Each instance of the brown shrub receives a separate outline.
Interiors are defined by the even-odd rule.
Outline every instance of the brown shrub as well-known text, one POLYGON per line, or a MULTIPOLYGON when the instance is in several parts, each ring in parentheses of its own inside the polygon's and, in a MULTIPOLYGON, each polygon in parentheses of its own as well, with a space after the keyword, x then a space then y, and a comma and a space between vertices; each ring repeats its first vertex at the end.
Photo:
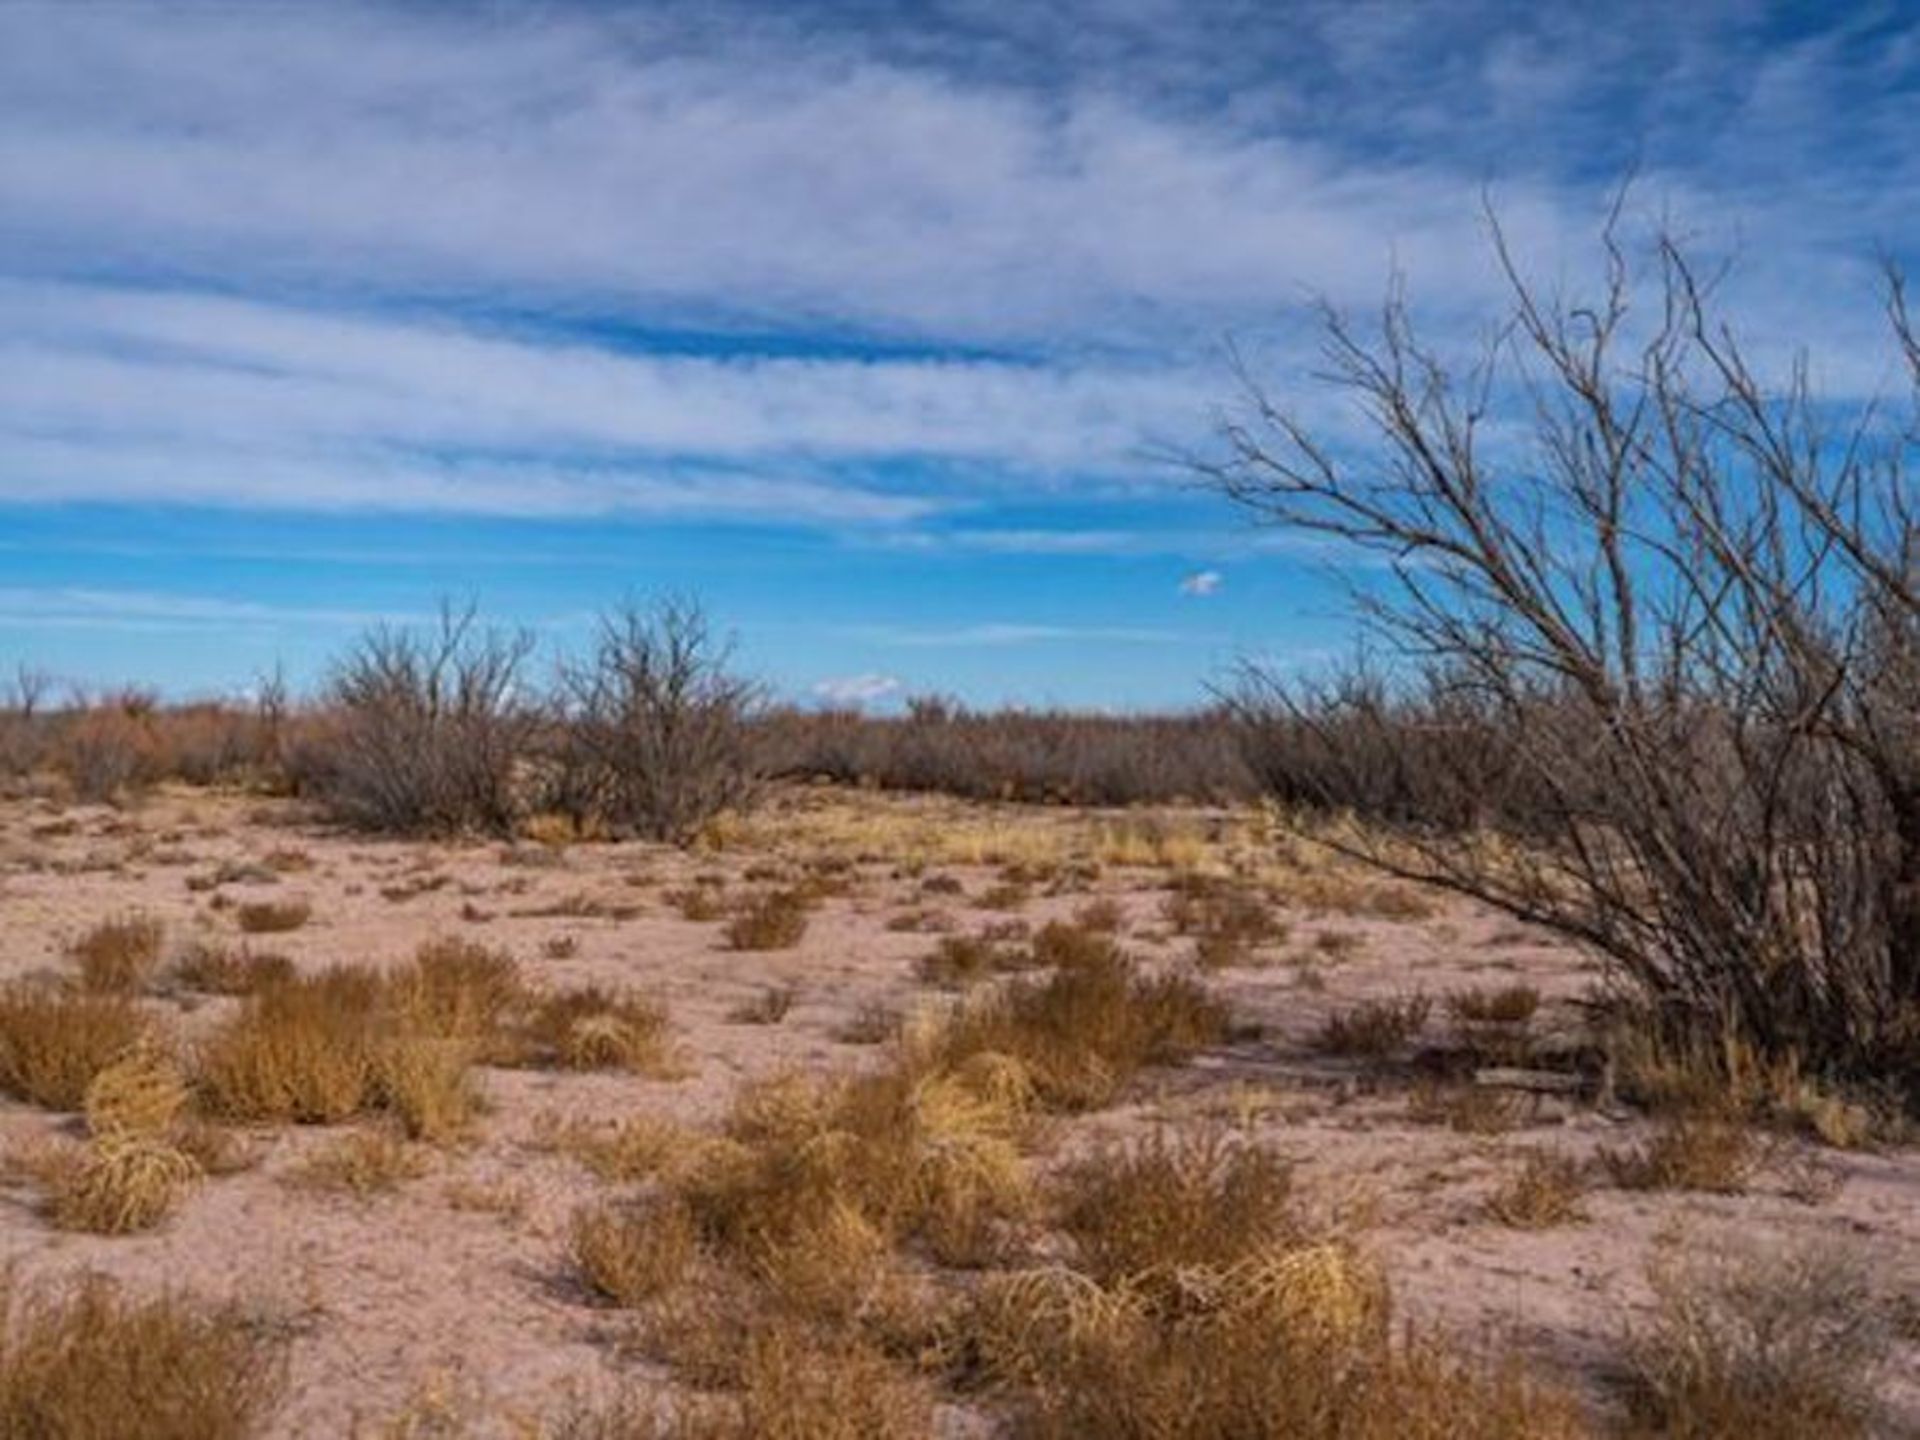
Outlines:
POLYGON ((68 1440, 239 1440, 257 1433, 278 1400, 283 1378, 280 1357, 246 1316, 233 1309, 211 1309, 173 1295, 139 1301, 123 1298, 106 1279, 90 1276, 64 1288, 22 1292, 9 1286, 0 1318, 0 1434, 68 1440))
POLYGON ((70 949, 80 969, 81 985, 94 993, 129 993, 142 989, 159 961, 164 932, 160 920, 149 916, 135 915, 101 922, 81 936, 70 949))

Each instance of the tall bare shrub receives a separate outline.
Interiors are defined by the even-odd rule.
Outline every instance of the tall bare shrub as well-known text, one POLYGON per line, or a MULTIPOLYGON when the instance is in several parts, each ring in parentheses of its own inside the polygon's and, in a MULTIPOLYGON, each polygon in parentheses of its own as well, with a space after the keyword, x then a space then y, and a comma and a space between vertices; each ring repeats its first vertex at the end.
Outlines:
POLYGON ((481 628, 472 607, 443 606, 437 624, 426 632, 382 627, 363 636, 337 667, 327 692, 325 715, 303 738, 291 760, 300 783, 342 820, 363 828, 399 832, 507 831, 517 817, 516 769, 532 730, 536 712, 522 694, 521 677, 533 643, 529 634, 481 628))
MULTIPOLYGON (((1483 353, 1461 367, 1422 342, 1397 292, 1371 330, 1326 312, 1325 368, 1371 432, 1360 446, 1321 433, 1251 379, 1220 458, 1201 462, 1217 488, 1262 518, 1378 558, 1358 599, 1409 677, 1423 674, 1491 724, 1526 811, 1482 817, 1493 832, 1460 829, 1457 816, 1406 815, 1391 845, 1347 842, 1380 866, 1457 889, 1600 950, 1654 1011, 1687 1035, 1854 1082, 1896 1082, 1920 1094, 1920 583, 1912 459, 1920 436, 1920 352, 1897 276, 1889 286, 1891 331, 1912 386, 1905 405, 1841 408, 1815 397, 1803 364, 1764 378, 1716 311, 1717 299, 1678 246, 1662 237, 1648 249, 1649 284, 1610 224, 1600 294, 1586 301, 1545 294, 1526 279, 1495 224, 1511 302, 1483 353)), ((1358 744, 1388 711, 1365 705, 1347 712, 1358 744)))
POLYGON ((561 739, 555 769, 557 807, 597 822, 614 833, 683 842, 720 811, 746 803, 755 789, 757 764, 749 723, 761 707, 760 687, 730 671, 730 649, 713 634, 702 611, 692 603, 666 602, 648 610, 629 604, 602 616, 595 648, 588 660, 563 666, 561 739))

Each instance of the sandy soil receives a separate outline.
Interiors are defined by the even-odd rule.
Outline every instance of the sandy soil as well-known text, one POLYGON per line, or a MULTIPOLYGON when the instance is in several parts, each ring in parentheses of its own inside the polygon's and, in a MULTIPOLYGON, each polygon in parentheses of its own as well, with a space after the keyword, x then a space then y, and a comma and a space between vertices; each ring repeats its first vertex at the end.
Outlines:
MULTIPOLYGON (((134 1283, 244 1299, 291 1333, 291 1384, 274 1433, 299 1437, 378 1429, 399 1416, 465 1419, 477 1433, 506 1433, 571 1389, 593 1394, 636 1372, 601 1309, 569 1277, 563 1253, 569 1215, 600 1188, 576 1161, 542 1146, 562 1122, 652 1112, 694 1124, 714 1120, 742 1080, 790 1069, 820 1072, 872 1062, 876 1050, 838 1037, 860 1009, 943 1003, 913 972, 935 936, 888 926, 911 911, 964 932, 1013 915, 1035 924, 1106 896, 1124 908, 1128 944, 1154 963, 1185 964, 1193 943, 1171 934, 1161 912, 1170 863, 1214 863, 1266 850, 1257 825, 1223 815, 1094 816, 798 791, 702 852, 641 845, 423 845, 339 835, 277 801, 176 792, 129 811, 65 808, 43 799, 0 803, 0 976, 67 968, 66 946, 99 918, 138 911, 162 918, 174 951, 201 937, 237 939, 230 900, 301 896, 314 906, 306 927, 257 942, 302 964, 402 961, 425 939, 452 934, 507 948, 540 984, 630 986, 670 1006, 684 1078, 491 1070, 484 1077, 493 1110, 473 1143, 433 1153, 428 1172, 393 1195, 362 1201, 300 1189, 287 1178, 327 1131, 262 1129, 256 1168, 206 1182, 154 1233, 112 1240, 53 1230, 22 1186, 0 1201, 0 1257, 30 1278, 93 1268, 134 1283), (824 901, 797 949, 757 954, 727 950, 718 923, 683 920, 665 893, 701 874, 722 875, 737 893, 808 859, 833 853, 853 861, 849 893, 824 901), (981 908, 1009 860, 1068 865, 1068 894, 1040 885, 1012 911, 981 908), (771 986, 793 986, 797 1001, 777 1025, 741 1023, 732 1012, 771 986), (960 893, 924 888, 936 874, 958 882, 960 893)), ((1893 1284, 1920 1274, 1920 1153, 1817 1153, 1790 1143, 1745 1196, 1595 1191, 1585 1222, 1532 1233, 1488 1221, 1484 1196, 1529 1145, 1584 1153, 1631 1138, 1640 1122, 1581 1101, 1532 1097, 1506 1134, 1462 1134, 1422 1116, 1407 1080, 1316 1055, 1308 1041, 1330 1011, 1368 997, 1527 981, 1545 993, 1544 1029, 1567 1026, 1594 977, 1588 961, 1508 922, 1450 900, 1402 920, 1341 912, 1344 892, 1283 860, 1259 862, 1292 899, 1288 940, 1211 977, 1249 1036, 1184 1069, 1152 1075, 1124 1105, 1054 1128, 1048 1144, 1063 1149, 1165 1123, 1230 1125, 1296 1159, 1310 1202, 1364 1229, 1409 1316, 1479 1337, 1595 1393, 1606 1358, 1647 1298, 1644 1269, 1657 1254, 1820 1236, 1864 1247, 1893 1284)), ((1885 1387, 1890 1434, 1920 1427, 1920 1349, 1907 1345, 1885 1387)), ((0 1146, 73 1131, 74 1119, 0 1101, 0 1146)), ((233 1002, 179 992, 151 1001, 188 1034, 233 1002)))

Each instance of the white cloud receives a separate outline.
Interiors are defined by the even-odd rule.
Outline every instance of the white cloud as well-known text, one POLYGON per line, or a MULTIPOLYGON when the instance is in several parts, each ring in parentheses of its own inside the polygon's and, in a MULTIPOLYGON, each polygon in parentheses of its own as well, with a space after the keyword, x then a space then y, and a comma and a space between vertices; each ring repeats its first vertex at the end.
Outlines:
POLYGON ((862 707, 898 694, 903 688, 902 682, 895 676, 874 672, 868 672, 854 675, 824 679, 811 686, 813 695, 832 705, 842 707, 862 707))
POLYGON ((1217 593, 1223 583, 1223 575, 1217 570, 1208 569, 1191 573, 1181 580, 1178 588, 1181 594, 1192 597, 1209 597, 1217 593))

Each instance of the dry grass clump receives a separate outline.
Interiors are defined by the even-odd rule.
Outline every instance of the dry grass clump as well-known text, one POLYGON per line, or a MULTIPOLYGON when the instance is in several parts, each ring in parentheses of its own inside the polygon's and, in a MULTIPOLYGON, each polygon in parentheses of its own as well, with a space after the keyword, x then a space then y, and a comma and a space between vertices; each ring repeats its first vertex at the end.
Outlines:
POLYGON ((372 1107, 377 1097, 379 1048, 386 1028, 381 977, 364 967, 339 967, 266 987, 244 1001, 241 1010, 205 1041, 199 1053, 195 1079, 202 1103, 213 1114, 226 1120, 336 1123, 372 1107))
POLYGON ((657 1073, 669 1071, 671 1058, 667 1041, 668 1017, 663 1006, 641 998, 591 986, 553 993, 541 999, 521 1032, 527 1048, 527 1063, 546 1064, 577 1070, 610 1069, 657 1073))
POLYGON ((833 1038, 841 1043, 860 1045, 881 1044, 895 1037, 902 1029, 903 1019, 899 1012, 881 1003, 869 1002, 861 1006, 834 1031, 833 1038))
POLYGON ((79 993, 23 982, 0 987, 0 1092, 54 1110, 78 1110, 94 1077, 128 1051, 145 1033, 147 1024, 134 1004, 124 995, 79 993))
POLYGON ((738 910, 725 928, 725 937, 731 949, 743 951, 768 951, 794 948, 804 936, 808 921, 808 901, 798 890, 786 889, 770 891, 749 900, 738 910))
POLYGON ((1307 1234, 1289 1213, 1286 1168, 1267 1153, 1214 1140, 1156 1141, 1097 1153, 1066 1174, 1064 1216, 1079 1262, 992 1275, 959 1325, 962 1364, 1012 1404, 1010 1433, 1024 1437, 1137 1437, 1141 1440, 1205 1440, 1222 1435, 1292 1440, 1302 1437, 1536 1440, 1584 1434, 1572 1404, 1493 1370, 1395 1333, 1387 1290, 1378 1272, 1344 1243, 1307 1234))
POLYGON ((1224 1037, 1229 1022, 1225 1007, 1185 976, 1144 977, 1124 954, 1114 951, 1055 972, 1044 981, 1018 981, 963 1006, 952 1019, 924 1041, 941 1066, 952 1070, 974 1055, 996 1054, 1018 1061, 1044 1105, 1061 1110, 1084 1110, 1108 1103, 1139 1070, 1150 1064, 1177 1063, 1224 1037))
POLYGON ((678 1185, 713 1252, 767 1285, 786 1303, 809 1314, 848 1315, 885 1282, 893 1245, 917 1237, 946 1263, 975 1263, 994 1248, 996 1223, 1025 1214, 1030 1191, 1019 1143, 1027 1125, 1031 1093, 1014 1062, 981 1058, 947 1072, 903 1064, 876 1074, 820 1084, 788 1077, 754 1086, 741 1095, 727 1124, 725 1142, 712 1148, 678 1185))
POLYGON ((189 989, 211 994, 240 996, 251 994, 266 986, 286 982, 295 974, 292 961, 283 955, 217 945, 199 944, 190 948, 173 963, 172 975, 179 984, 189 989))
POLYGON ((160 1221, 203 1172, 193 1157, 159 1134, 114 1133, 97 1137, 83 1147, 49 1156, 39 1178, 45 1188, 47 1213, 58 1227, 114 1236, 149 1229, 160 1221))
POLYGON ((1195 938, 1197 962, 1205 969, 1217 969, 1249 963, 1260 945, 1285 942, 1290 928, 1275 915, 1267 901, 1260 894, 1199 875, 1189 875, 1167 896, 1162 912, 1176 933, 1195 938))
POLYGON ((279 1355, 239 1310, 208 1308, 173 1295, 143 1300, 125 1299, 105 1278, 90 1276, 63 1288, 24 1292, 9 1284, 0 1303, 0 1434, 56 1440, 239 1440, 257 1433, 276 1403, 284 1380, 279 1355))
POLYGON ((1543 1149, 1530 1150, 1521 1168, 1494 1191, 1486 1203, 1489 1215, 1502 1224, 1519 1229, 1545 1229, 1585 1218, 1580 1202, 1587 1186, 1584 1168, 1569 1156, 1543 1149))
POLYGON ((298 1185, 318 1190, 342 1192, 363 1199, 398 1189, 405 1182, 425 1173, 425 1159, 397 1133, 387 1128, 354 1129, 316 1148, 291 1171, 289 1178, 298 1185))
POLYGON ((1759 1140, 1750 1128, 1729 1117, 1690 1115, 1667 1120, 1646 1140, 1626 1149, 1602 1148, 1597 1158, 1618 1186, 1639 1190, 1691 1190, 1722 1194, 1741 1194, 1764 1158, 1759 1140))
POLYGON ((937 942, 934 950, 916 962, 915 970, 918 977, 925 982, 949 988, 962 988, 1019 966, 1022 962, 1016 952, 984 935, 946 935, 937 942))
POLYGON ((151 916, 135 915, 100 922, 80 937, 70 949, 79 967, 82 987, 92 993, 128 994, 143 988, 159 961, 164 932, 161 922, 151 916))
POLYGON ((1390 1000, 1371 1001, 1329 1015, 1317 1037, 1319 1048, 1329 1055, 1371 1058, 1384 1058, 1402 1049, 1424 1028, 1431 1011, 1431 1001, 1423 995, 1415 994, 1390 1000))
POLYGON ((1230 1143, 1215 1133, 1174 1139, 1163 1132, 1133 1147, 1103 1149, 1071 1166, 1060 1179, 1059 1224, 1075 1242, 1079 1269, 1104 1287, 1124 1283, 1149 1289, 1177 1288, 1197 1267, 1229 1267, 1247 1254, 1298 1235, 1292 1216, 1291 1167, 1268 1149, 1230 1143))
POLYGON ((935 1432, 932 1400, 925 1385, 911 1378, 870 1345, 850 1336, 825 1334, 801 1326, 776 1324, 762 1328, 746 1342, 737 1396, 696 1416, 684 1440, 919 1440, 935 1432))
POLYGON ((1632 1434, 1697 1440, 1736 1435, 1756 1440, 1836 1440, 1873 1433, 1875 1376, 1884 1360, 1888 1338, 1879 1297, 1859 1256, 1831 1246, 1803 1246, 1657 1268, 1649 1275, 1657 1298, 1651 1324, 1629 1336, 1626 1387, 1632 1434))
POLYGON ((697 883, 666 892, 666 899, 676 907, 683 918, 691 922, 704 923, 719 920, 727 914, 727 904, 722 884, 697 883))
POLYGON ((597 1127, 575 1119, 562 1125, 552 1138, 551 1147, 577 1160, 602 1180, 618 1183, 632 1183, 679 1171, 681 1167, 696 1160, 704 1143, 702 1138, 672 1122, 644 1114, 624 1120, 610 1128, 597 1127))
POLYGON ((509 1032, 530 999, 516 963, 506 952, 453 938, 425 942, 409 964, 389 974, 385 983, 393 1002, 410 1026, 435 1036, 469 1041, 488 1059, 507 1058, 512 1048, 509 1032))
POLYGON ((1069 968, 1110 963, 1120 956, 1122 950, 1112 931, 1052 920, 1033 933, 1030 945, 1030 964, 1037 967, 1069 968))
POLYGON ((187 1085, 172 1056, 155 1043, 139 1041, 117 1060, 100 1071, 90 1082, 83 1097, 83 1108, 89 1133, 96 1138, 138 1134, 157 1135, 171 1132, 185 1111, 189 1097, 187 1085))
POLYGON ((304 900, 247 902, 242 904, 235 911, 235 919, 241 930, 250 934, 288 932, 302 928, 312 917, 312 905, 304 900))
POLYGON ((582 1281, 597 1295, 620 1307, 634 1307, 656 1299, 671 1291, 686 1276, 698 1255, 698 1234, 689 1207, 675 1196, 642 1204, 599 1204, 581 1209, 574 1217, 570 1237, 570 1257, 582 1281))

